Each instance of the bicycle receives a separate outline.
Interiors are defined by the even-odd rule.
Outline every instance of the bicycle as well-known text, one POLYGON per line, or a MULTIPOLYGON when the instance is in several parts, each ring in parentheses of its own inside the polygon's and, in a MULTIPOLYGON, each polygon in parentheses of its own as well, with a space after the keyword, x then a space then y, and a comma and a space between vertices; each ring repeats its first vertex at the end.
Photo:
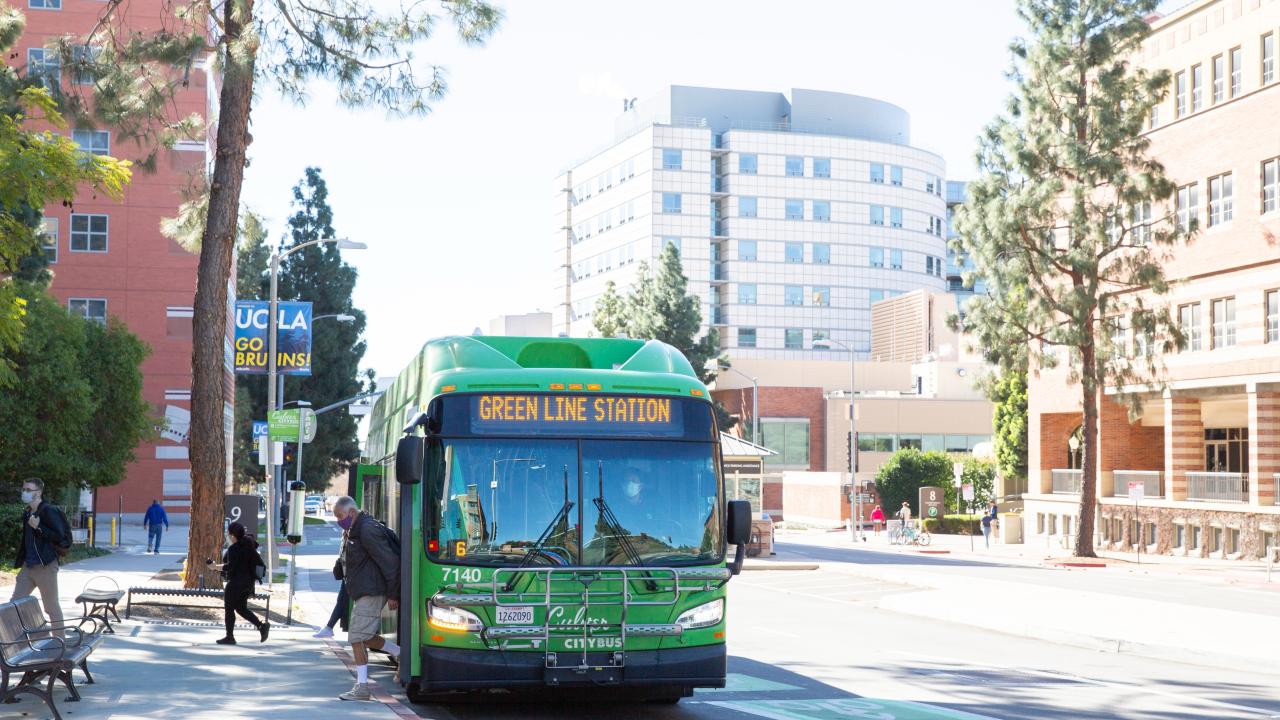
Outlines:
POLYGON ((904 527, 899 535, 900 543, 904 545, 910 545, 924 547, 929 545, 931 541, 931 535, 926 531, 922 529, 918 531, 911 525, 904 527))

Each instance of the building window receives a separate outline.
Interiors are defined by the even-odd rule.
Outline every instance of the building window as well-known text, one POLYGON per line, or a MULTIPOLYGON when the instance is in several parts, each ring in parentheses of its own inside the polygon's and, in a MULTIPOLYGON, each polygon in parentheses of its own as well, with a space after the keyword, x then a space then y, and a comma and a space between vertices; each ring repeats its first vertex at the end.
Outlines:
POLYGON ((1249 453, 1248 440, 1248 428, 1234 427, 1236 428, 1206 428, 1203 432, 1204 438, 1205 460, 1204 471, 1209 472, 1222 472, 1245 473, 1249 472, 1248 457, 1249 453))
POLYGON ((1201 305, 1196 303, 1179 306, 1178 317, 1179 329, 1186 341, 1185 350, 1190 351, 1200 351, 1202 347, 1202 328, 1201 305))
POLYGON ((870 182, 875 183, 884 183, 884 165, 879 163, 870 163, 870 182))
POLYGON ((803 337, 804 333, 803 329, 786 328, 784 332, 784 349, 803 349, 803 337))
POLYGON ((814 243, 812 246, 812 262, 815 264, 830 264, 831 252, 831 246, 827 243, 814 243))
POLYGON ((1196 182, 1178 188, 1176 200, 1176 214, 1178 226, 1184 233, 1189 233, 1195 230, 1198 223, 1198 190, 1196 182))
POLYGON ((76 45, 71 47, 72 75, 72 83, 80 85, 92 85, 97 78, 98 73, 96 66, 97 60, 102 48, 85 45, 76 45))
POLYGON ((166 336, 172 338, 191 338, 193 333, 193 321, 194 311, 192 306, 168 306, 166 310, 166 336))
POLYGON ((745 348, 755 348, 757 345, 757 332, 755 328, 739 328, 737 331, 738 343, 738 347, 745 348))
POLYGON ((96 155, 105 156, 110 154, 109 131, 91 130, 73 130, 72 138, 82 151, 96 155))
POLYGON ((786 242, 784 247, 785 261, 788 263, 804 263, 803 243, 797 242, 786 242))
POLYGON ((785 202, 785 218, 789 220, 799 220, 804 218, 804 204, 803 200, 795 199, 787 199, 785 202))
POLYGON ((738 289, 738 303, 753 305, 757 303, 757 286, 754 284, 739 284, 738 289))
POLYGON ((777 419, 761 418, 761 444, 776 452, 776 455, 766 457, 764 461, 766 466, 786 466, 807 468, 809 464, 809 419, 777 419))
POLYGON ((1159 104, 1154 104, 1151 109, 1149 120, 1149 125, 1152 130, 1158 127, 1160 123, 1159 112, 1160 108, 1159 104))
POLYGON ((933 256, 926 256, 926 270, 927 274, 932 275, 934 274, 934 269, 933 264, 934 260, 933 256))
POLYGON ((1180 118, 1186 114, 1187 88, 1187 80, 1185 70, 1175 74, 1175 117, 1180 118))
POLYGON ((1234 346, 1236 342, 1235 309, 1235 298, 1230 298, 1214 299, 1211 304, 1212 308, 1212 344, 1211 349, 1215 349, 1234 346))
POLYGON ((830 221, 831 217, 831 209, 829 201, 814 200, 812 204, 813 212, 813 220, 818 221, 830 221))
POLYGON ((896 228, 901 228, 903 223, 902 214, 902 208, 890 207, 890 226, 896 228))
POLYGON ((1233 214, 1232 187, 1232 174, 1229 173, 1214 177, 1209 180, 1209 212, 1208 223, 1210 227, 1231 221, 1233 214))
POLYGON ((47 9, 54 10, 61 9, 61 0, 29 0, 28 7, 32 9, 47 9))
POLYGON ((41 241, 42 247, 46 260, 52 264, 58 262, 59 234, 59 220, 56 218, 49 218, 47 217, 42 219, 41 241))
POLYGON ((70 313, 87 319, 102 323, 106 323, 107 313, 106 315, 107 300, 103 299, 81 298, 70 298, 68 305, 70 313))
POLYGON ((1173 546, 1174 548, 1185 549, 1186 543, 1186 527, 1183 523, 1174 524, 1174 541, 1173 546))
POLYGON ((816 342, 816 341, 825 340, 830 337, 830 331, 823 329, 813 329, 812 332, 812 340, 816 342))
POLYGON ((1240 94, 1242 87, 1242 77, 1243 69, 1242 50, 1238 46, 1230 51, 1230 97, 1234 97, 1240 94))
POLYGON ((785 171, 787 176, 794 177, 804 177, 804 158, 795 156, 786 156, 785 161, 785 171))
POLYGON ((681 254, 682 246, 681 238, 676 236, 663 236, 663 250, 667 245, 674 246, 677 255, 681 254))
POLYGON ((887 295, 886 291, 883 289, 870 289, 868 296, 869 306, 881 301, 885 299, 887 295))
POLYGON ((71 214, 70 248, 71 252, 97 252, 104 253, 108 251, 108 216, 104 214, 71 214))
POLYGON ((665 170, 682 170, 682 150, 678 149, 662 149, 662 168, 665 170))
POLYGON ((1226 80, 1225 73, 1225 57, 1222 55, 1217 55, 1212 60, 1212 102, 1215 104, 1222 102, 1225 97, 1226 80))
POLYGON ((758 160, 756 154, 739 154, 739 174, 757 174, 758 168, 758 160))
POLYGON ((758 207, 758 200, 754 197, 740 197, 738 200, 738 213, 739 217, 748 217, 752 218, 757 217, 758 207))
POLYGON ((1201 64, 1196 64, 1191 69, 1191 109, 1193 113, 1201 110, 1202 106, 1203 72, 1203 68, 1201 64))
POLYGON ((738 242, 738 259, 745 261, 755 261, 757 258, 757 242, 753 240, 742 240, 738 242))
POLYGON ((41 48, 29 48, 27 52, 27 72, 29 77, 40 81, 46 88, 51 90, 59 86, 61 79, 61 62, 56 50, 41 48))
POLYGON ((1150 225, 1151 217, 1151 203, 1147 201, 1134 206, 1132 216, 1132 241, 1134 245, 1143 246, 1148 244, 1151 239, 1151 229, 1150 225))
POLYGON ((1270 343, 1280 342, 1280 290, 1272 290, 1265 293, 1265 323, 1266 331, 1265 342, 1270 343))
POLYGON ((1226 528, 1225 533, 1224 550, 1226 554, 1235 554, 1239 552, 1239 534, 1240 532, 1238 528, 1226 528))
POLYGON ((821 306, 823 307, 830 306, 831 291, 829 286, 813 286, 811 295, 814 306, 821 306))
POLYGON ((1272 82, 1275 78, 1275 33, 1271 32, 1262 36, 1261 41, 1261 80, 1264 85, 1272 82))
POLYGON ((784 304, 790 306, 803 306, 803 286, 788 285, 784 287, 784 304))
POLYGON ((897 186, 903 186, 903 168, 900 166, 890 166, 891 176, 891 184, 897 186))
POLYGON ((663 198, 662 213, 678 214, 682 212, 682 196, 678 193, 663 193, 662 198, 663 198))
POLYGON ((1199 550, 1201 546, 1202 528, 1198 525, 1193 525, 1191 529, 1190 546, 1189 550, 1199 550))
POLYGON ((900 270, 903 268, 903 251, 899 249, 892 249, 890 253, 890 265, 891 269, 900 270))
POLYGON ((884 207, 879 205, 870 205, 870 225, 884 225, 884 207))
POLYGON ((873 268, 884 268, 884 249, 879 247, 873 247, 869 249, 869 265, 873 268))
POLYGON ((830 158, 815 158, 812 159, 813 165, 813 176, 816 178, 830 178, 831 163, 830 158))
POLYGON ((1280 157, 1262 163, 1262 210, 1263 214, 1280 210, 1280 157))

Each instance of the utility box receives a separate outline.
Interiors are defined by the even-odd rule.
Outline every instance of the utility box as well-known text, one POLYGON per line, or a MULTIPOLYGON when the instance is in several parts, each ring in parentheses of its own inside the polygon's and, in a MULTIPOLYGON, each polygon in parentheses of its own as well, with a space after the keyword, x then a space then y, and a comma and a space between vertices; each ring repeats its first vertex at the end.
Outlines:
POLYGON ((774 523, 767 514, 752 520, 750 540, 745 553, 750 557, 769 556, 774 554, 774 523))
POLYGON ((1022 529, 1023 515, 1019 513, 999 513, 999 536, 1001 544, 1019 544, 1023 543, 1022 529))
POLYGON ((919 516, 921 520, 932 519, 941 520, 945 511, 945 493, 942 488, 929 486, 919 488, 919 516))

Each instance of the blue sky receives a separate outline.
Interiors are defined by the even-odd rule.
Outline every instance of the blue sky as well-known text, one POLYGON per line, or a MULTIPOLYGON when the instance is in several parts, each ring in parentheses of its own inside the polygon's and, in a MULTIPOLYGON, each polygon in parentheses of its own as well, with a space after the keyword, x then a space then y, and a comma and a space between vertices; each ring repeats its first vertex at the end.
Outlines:
POLYGON ((659 0, 615 2, 500 0, 508 15, 503 27, 484 49, 463 48, 444 35, 419 50, 418 57, 448 66, 451 91, 428 118, 394 121, 375 111, 353 112, 337 107, 322 87, 304 109, 281 101, 264 85, 254 111, 252 155, 243 194, 244 204, 268 217, 275 240, 282 234, 292 187, 309 164, 320 167, 328 181, 338 234, 368 243, 371 249, 347 254, 360 273, 355 302, 369 314, 367 365, 382 375, 396 375, 430 336, 469 332, 499 314, 553 309, 551 237, 553 178, 571 161, 608 142, 623 97, 649 97, 669 83, 789 92, 794 86, 870 96, 898 104, 911 113, 913 143, 943 155, 951 180, 972 178, 974 137, 1001 108, 1007 93, 1008 42, 1022 31, 1009 0, 714 2, 659 0))

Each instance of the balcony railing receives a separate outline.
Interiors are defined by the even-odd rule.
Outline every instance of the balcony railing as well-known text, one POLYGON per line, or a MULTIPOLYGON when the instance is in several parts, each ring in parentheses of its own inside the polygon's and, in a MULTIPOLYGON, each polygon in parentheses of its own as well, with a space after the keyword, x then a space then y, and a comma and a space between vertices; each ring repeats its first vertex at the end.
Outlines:
POLYGON ((1082 483, 1082 470, 1076 469, 1051 469, 1052 492, 1056 494, 1080 494, 1082 483))
POLYGON ((1225 472, 1187 472, 1187 499, 1203 501, 1247 502, 1249 495, 1247 476, 1243 473, 1225 472))
POLYGON ((1117 497, 1128 497, 1128 486, 1130 482, 1144 482, 1144 498, 1158 498, 1163 496, 1163 490, 1160 471, 1140 471, 1118 470, 1113 473, 1114 484, 1112 496, 1117 497))

